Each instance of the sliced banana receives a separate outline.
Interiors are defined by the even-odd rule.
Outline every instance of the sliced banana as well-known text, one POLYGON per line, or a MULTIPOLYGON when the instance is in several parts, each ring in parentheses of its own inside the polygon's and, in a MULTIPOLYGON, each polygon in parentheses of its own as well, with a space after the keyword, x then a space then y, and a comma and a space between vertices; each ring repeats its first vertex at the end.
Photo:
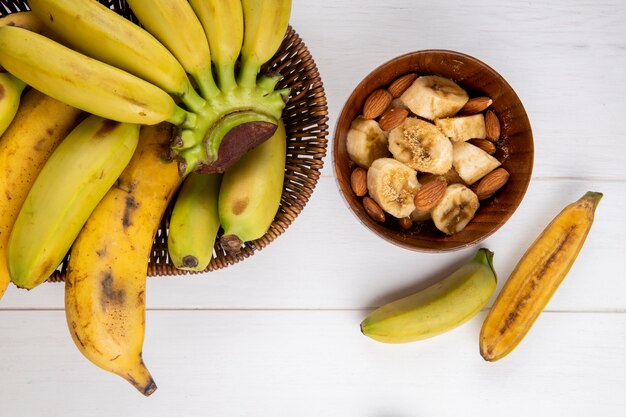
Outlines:
POLYGON ((397 218, 407 217, 415 210, 414 199, 419 187, 419 183, 417 179, 416 171, 396 160, 391 158, 382 158, 374 161, 368 170, 367 175, 367 185, 370 195, 379 205, 384 211, 397 218))
POLYGON ((435 124, 447 137, 456 142, 465 141, 474 138, 478 138, 482 139, 486 138, 485 120, 483 114, 475 114, 477 115, 468 116, 445 118, 435 120, 435 124))
POLYGON ((447 187, 445 195, 439 203, 431 210, 431 215, 435 225, 440 231, 449 235, 462 231, 474 217, 476 212, 479 207, 479 200, 475 193, 465 186, 461 184, 454 184, 447 187))
POLYGON ((413 83, 400 97, 401 101, 406 104, 413 113, 430 120, 452 116, 456 114, 468 101, 469 97, 465 90, 464 90, 453 81, 439 76, 420 76, 413 83))
POLYGON ((381 129, 377 121, 373 120, 368 120, 358 116, 352 123, 347 135, 347 140, 346 144, 348 154, 351 160, 367 170, 374 160, 385 157, 389 155, 388 146, 388 134, 381 129))
POLYGON ((454 142, 453 147, 453 167, 466 184, 470 185, 477 181, 500 165, 498 160, 481 149, 467 142, 454 142))
POLYGON ((416 209, 409 215, 410 219, 414 222, 419 222, 426 221, 431 219, 431 212, 429 211, 421 211, 416 209))
POLYGON ((395 159, 418 171, 431 173, 440 175, 446 173, 452 166, 453 155, 451 142, 437 127, 430 123, 414 117, 407 117, 403 123, 391 131, 389 135, 389 148, 395 159))
POLYGON ((418 174, 418 181, 422 184, 429 182, 436 179, 441 178, 445 179, 445 180, 448 185, 453 184, 457 184, 457 183, 461 184, 466 185, 462 178, 458 174, 453 168, 452 168, 442 175, 438 175, 426 173, 422 173, 418 174))

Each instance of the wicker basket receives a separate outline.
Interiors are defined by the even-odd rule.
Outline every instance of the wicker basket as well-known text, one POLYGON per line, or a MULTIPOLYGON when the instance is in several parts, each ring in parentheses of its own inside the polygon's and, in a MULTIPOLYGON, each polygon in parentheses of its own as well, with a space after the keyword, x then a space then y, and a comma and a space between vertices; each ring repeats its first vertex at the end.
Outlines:
MULTIPOLYGON (((291 94, 283 114, 283 118, 287 133, 287 154, 285 180, 279 211, 266 234, 260 239, 247 243, 240 253, 234 256, 228 255, 219 242, 219 234, 214 250, 213 258, 204 272, 220 269, 244 260, 265 247, 284 232, 303 209, 310 197, 317 183, 326 153, 328 128, 327 104, 322 81, 312 56, 293 28, 289 27, 284 40, 277 54, 262 68, 262 72, 279 72, 283 77, 277 88, 291 87, 291 94)), ((148 276, 183 275, 189 272, 176 269, 169 259, 167 244, 167 233, 171 209, 171 205, 167 210, 157 232, 150 257, 148 271, 148 276)), ((130 20, 137 22, 136 18, 124 0, 111 1, 101 0, 99 1, 130 20)), ((0 0, 0 17, 12 12, 29 10, 26 1, 12 1, 0 0)), ((48 281, 64 281, 68 260, 67 256, 48 281)))

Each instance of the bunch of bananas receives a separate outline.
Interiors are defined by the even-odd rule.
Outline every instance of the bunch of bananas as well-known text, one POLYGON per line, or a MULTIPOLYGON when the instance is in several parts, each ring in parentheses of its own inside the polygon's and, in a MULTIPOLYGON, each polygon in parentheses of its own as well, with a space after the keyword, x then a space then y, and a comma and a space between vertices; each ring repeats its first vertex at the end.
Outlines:
POLYGON ((273 74, 259 75, 260 68, 278 51, 288 26, 291 0, 127 0, 142 28, 95 0, 29 0, 30 12, 15 13, 0 19, 0 271, 0 298, 10 280, 19 287, 31 289, 46 280, 70 251, 66 282, 65 302, 68 327, 79 350, 94 364, 121 376, 147 396, 157 388, 141 357, 145 319, 145 285, 149 257, 156 230, 171 199, 177 194, 168 236, 168 248, 175 267, 201 271, 209 264, 219 227, 223 228, 222 246, 235 254, 244 242, 260 238, 268 230, 280 205, 286 158, 286 132, 281 118, 290 90, 276 88, 281 76, 273 74))

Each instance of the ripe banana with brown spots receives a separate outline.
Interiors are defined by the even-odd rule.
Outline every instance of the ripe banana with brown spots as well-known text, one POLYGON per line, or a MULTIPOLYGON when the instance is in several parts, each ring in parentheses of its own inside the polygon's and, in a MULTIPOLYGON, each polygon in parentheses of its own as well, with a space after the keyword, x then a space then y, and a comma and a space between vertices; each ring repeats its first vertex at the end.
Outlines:
POLYGON ((177 164, 166 159, 172 130, 172 125, 165 123, 153 126, 145 126, 141 129, 139 144, 132 159, 118 180, 96 208, 82 230, 72 248, 66 282, 65 302, 67 322, 72 336, 78 348, 85 357, 101 368, 120 375, 146 396, 156 391, 156 385, 142 359, 142 350, 145 327, 145 288, 149 257, 154 237, 165 208, 181 182, 177 164))
POLYGON ((80 121, 85 116, 81 111, 45 95, 34 89, 30 89, 22 98, 20 106, 11 124, 0 138, 0 299, 10 280, 6 252, 10 234, 21 207, 37 176, 56 147, 80 121))

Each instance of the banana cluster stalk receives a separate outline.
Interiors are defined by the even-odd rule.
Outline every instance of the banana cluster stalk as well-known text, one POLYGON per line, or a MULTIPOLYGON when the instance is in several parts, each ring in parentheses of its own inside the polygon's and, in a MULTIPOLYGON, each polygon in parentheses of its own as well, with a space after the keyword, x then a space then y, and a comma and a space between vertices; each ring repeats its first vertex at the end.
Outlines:
POLYGON ((255 146, 269 138, 276 128, 289 93, 288 89, 275 89, 281 77, 270 75, 258 78, 259 68, 274 55, 280 46, 287 28, 291 7, 291 0, 246 0, 242 2, 226 1, 189 2, 182 0, 128 1, 144 28, 125 19, 110 9, 93 0, 31 0, 28 5, 59 41, 18 27, 0 27, 0 64, 18 78, 54 98, 98 116, 119 122, 151 125, 167 121, 179 127, 170 147, 179 159, 179 169, 183 175, 193 172, 222 172, 255 146), (234 73, 238 58, 241 62, 239 74, 234 73), (212 74, 213 64, 217 71, 217 83, 212 74), (239 134, 229 134, 237 127, 239 134))
POLYGON ((522 341, 569 271, 577 257, 593 224, 595 210, 602 196, 599 192, 588 192, 580 199, 564 208, 546 228, 522 257, 501 291, 483 324, 480 335, 480 353, 486 361, 496 361, 507 355, 522 341))

